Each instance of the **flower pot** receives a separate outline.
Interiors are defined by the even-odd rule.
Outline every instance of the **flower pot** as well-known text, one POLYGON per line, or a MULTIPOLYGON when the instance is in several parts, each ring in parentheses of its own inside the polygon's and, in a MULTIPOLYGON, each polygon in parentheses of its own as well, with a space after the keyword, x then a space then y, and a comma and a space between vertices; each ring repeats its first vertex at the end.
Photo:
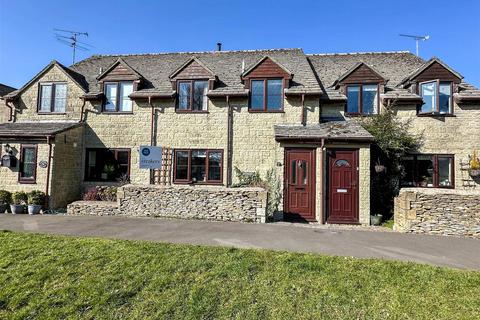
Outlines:
POLYGON ((469 172, 470 176, 473 177, 480 177, 480 169, 470 169, 469 172))
POLYGON ((375 169, 376 173, 380 173, 385 171, 385 166, 383 165, 375 165, 375 169))
POLYGON ((5 213, 7 208, 7 204, 0 203, 0 213, 5 213))
POLYGON ((31 215, 38 214, 42 208, 42 205, 28 205, 28 214, 31 215))
POLYGON ((12 215, 13 214, 20 214, 24 213, 24 205, 11 204, 10 207, 12 215))
POLYGON ((371 225, 377 226, 381 224, 382 220, 382 215, 371 215, 370 217, 370 221, 371 225))

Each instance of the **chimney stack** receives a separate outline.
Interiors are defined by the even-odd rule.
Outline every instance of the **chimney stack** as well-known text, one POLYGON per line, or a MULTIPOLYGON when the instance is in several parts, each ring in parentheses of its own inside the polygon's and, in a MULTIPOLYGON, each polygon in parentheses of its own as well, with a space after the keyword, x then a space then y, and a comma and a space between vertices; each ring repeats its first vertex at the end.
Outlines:
POLYGON ((219 42, 217 44, 217 51, 220 51, 218 52, 222 51, 222 44, 223 43, 219 42))

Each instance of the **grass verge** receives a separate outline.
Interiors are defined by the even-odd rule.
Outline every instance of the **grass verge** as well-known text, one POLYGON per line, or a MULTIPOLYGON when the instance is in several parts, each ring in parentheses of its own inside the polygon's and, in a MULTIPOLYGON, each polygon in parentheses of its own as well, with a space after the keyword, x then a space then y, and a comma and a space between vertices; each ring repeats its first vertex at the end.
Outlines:
POLYGON ((406 263, 278 252, 142 242, 40 235, 8 232, 0 232, 0 319, 57 319, 61 318, 104 319, 348 319, 475 319, 480 313, 480 273, 406 263))

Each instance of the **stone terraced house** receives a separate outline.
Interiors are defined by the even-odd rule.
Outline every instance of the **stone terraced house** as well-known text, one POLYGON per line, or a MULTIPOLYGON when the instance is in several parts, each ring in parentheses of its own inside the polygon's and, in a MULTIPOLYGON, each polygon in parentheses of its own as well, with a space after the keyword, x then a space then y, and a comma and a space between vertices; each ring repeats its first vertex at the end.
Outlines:
POLYGON ((466 189, 480 187, 462 168, 474 149, 480 148, 480 91, 464 81, 461 75, 437 58, 425 61, 408 52, 353 53, 349 54, 306 54, 300 49, 274 49, 268 50, 111 55, 96 55, 67 67, 54 60, 21 88, 4 96, 5 123, 0 124, 1 154, 12 161, 0 167, 0 189, 17 190, 45 189, 51 208, 60 208, 77 199, 86 188, 97 185, 115 185, 127 179, 133 184, 147 185, 160 181, 187 188, 228 188, 237 181, 234 167, 246 172, 259 172, 263 176, 271 169, 279 177, 283 198, 280 208, 286 216, 324 223, 370 224, 370 181, 375 160, 371 158, 371 145, 375 139, 355 121, 360 116, 372 116, 390 107, 402 118, 413 119, 413 131, 423 134, 424 142, 420 152, 405 158, 405 187, 466 189), (144 145, 162 146, 167 152, 163 174, 139 168, 139 148, 144 145))

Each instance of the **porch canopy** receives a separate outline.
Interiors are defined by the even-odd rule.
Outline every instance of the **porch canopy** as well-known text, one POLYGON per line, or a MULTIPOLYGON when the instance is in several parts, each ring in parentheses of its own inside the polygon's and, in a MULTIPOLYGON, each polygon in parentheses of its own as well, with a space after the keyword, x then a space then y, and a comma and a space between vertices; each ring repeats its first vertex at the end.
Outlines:
POLYGON ((366 142, 370 143, 374 141, 374 137, 357 122, 353 120, 347 121, 334 121, 316 124, 296 125, 283 124, 274 126, 275 136, 275 140, 283 142, 308 143, 317 143, 323 139, 324 141, 346 142, 350 141, 359 142, 366 142))
POLYGON ((76 122, 40 122, 26 122, 4 123, 0 123, 0 140, 45 140, 58 134, 82 125, 82 123, 76 122))

